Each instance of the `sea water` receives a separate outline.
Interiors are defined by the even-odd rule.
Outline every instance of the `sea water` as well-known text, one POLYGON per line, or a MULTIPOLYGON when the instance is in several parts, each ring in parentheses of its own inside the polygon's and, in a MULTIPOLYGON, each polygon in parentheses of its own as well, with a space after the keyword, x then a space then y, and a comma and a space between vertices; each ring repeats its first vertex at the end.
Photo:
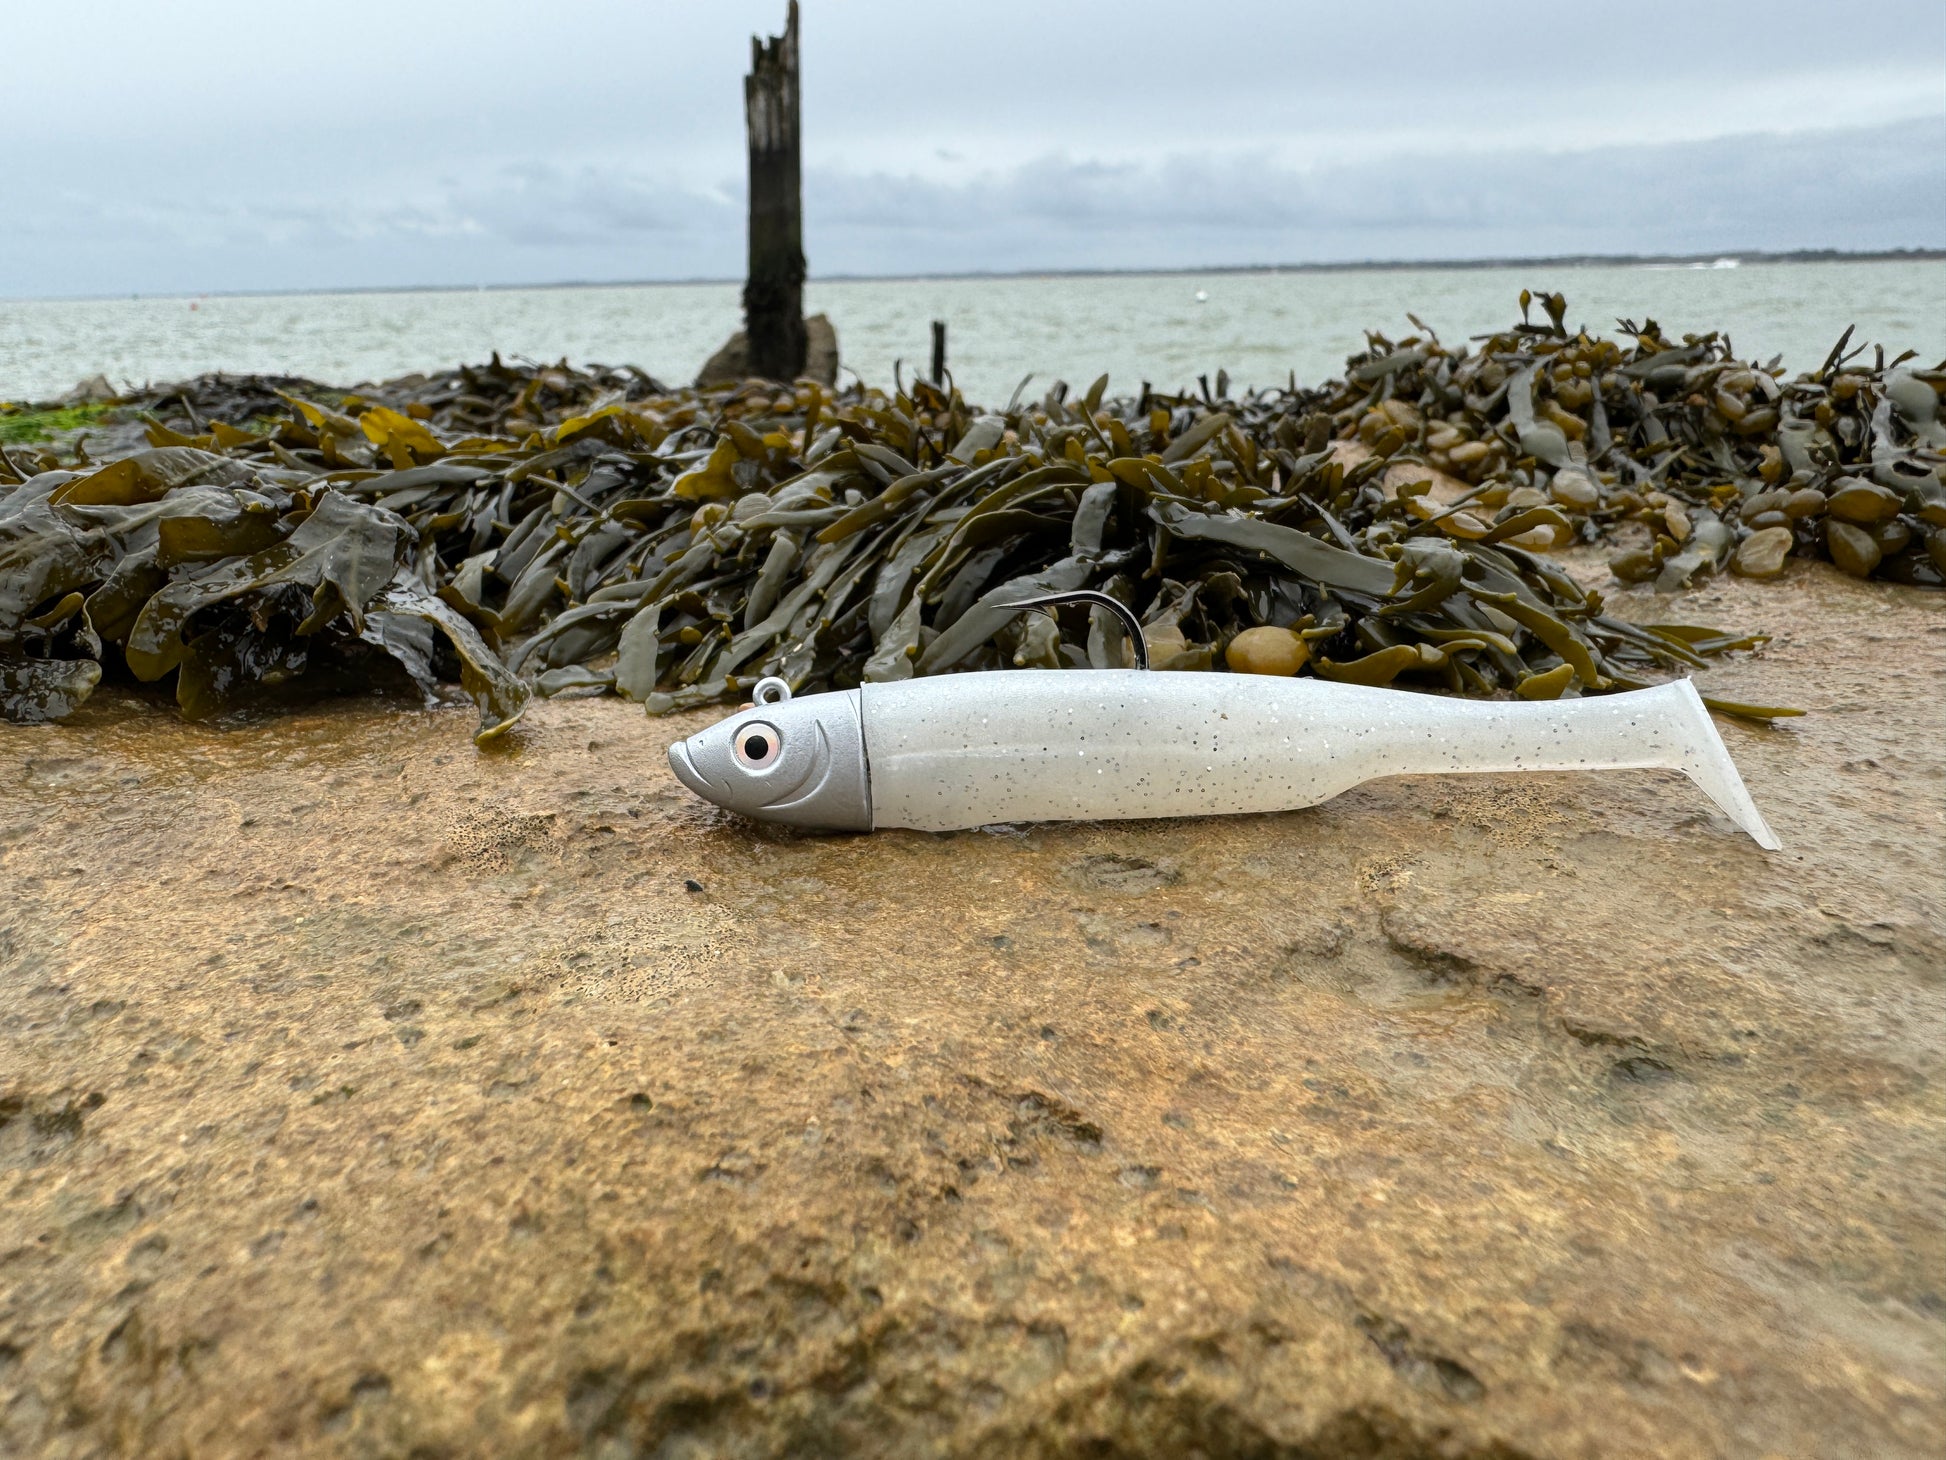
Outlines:
MULTIPOLYGON (((1743 357, 1814 369, 1847 326, 1892 354, 1913 348, 1928 365, 1946 358, 1946 261, 1742 264, 1714 266, 1609 265, 814 281, 806 287, 806 309, 832 317, 846 369, 877 385, 929 368, 931 320, 948 323, 948 368, 970 400, 1002 404, 1029 373, 1035 396, 1058 378, 1081 388, 1106 371, 1113 390, 1178 389, 1226 368, 1234 386, 1314 384, 1337 374, 1371 329, 1397 339, 1416 330, 1411 314, 1452 344, 1517 320, 1520 289, 1565 293, 1568 324, 1611 330, 1618 319, 1657 320, 1667 332, 1725 330, 1743 357)), ((115 384, 169 381, 212 370, 293 374, 345 385, 484 359, 490 355, 639 366, 666 383, 685 383, 740 322, 737 285, 711 283, 502 289, 0 301, 0 400, 48 400, 98 372, 115 384)))

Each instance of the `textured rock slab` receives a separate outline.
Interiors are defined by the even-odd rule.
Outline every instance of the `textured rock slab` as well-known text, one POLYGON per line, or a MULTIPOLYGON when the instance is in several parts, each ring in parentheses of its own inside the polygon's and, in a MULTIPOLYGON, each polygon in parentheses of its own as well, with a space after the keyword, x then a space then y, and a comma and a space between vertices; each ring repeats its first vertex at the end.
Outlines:
POLYGON ((1816 567, 1766 587, 1728 580, 1680 602, 1683 616, 1734 627, 1795 626, 1766 656, 1712 674, 1717 692, 1814 710, 1781 730, 1723 729, 1787 851, 1766 857, 1672 774, 1389 781, 1287 817, 818 839, 764 832, 703 807, 668 777, 662 747, 704 718, 655 722, 612 700, 544 703, 497 753, 475 754, 465 719, 348 703, 218 734, 109 694, 68 725, 7 731, 0 785, 0 1444, 6 1454, 807 1454, 897 1450, 992 1455, 1935 1455, 1946 1438, 1941 1056, 1946 604, 1816 567))

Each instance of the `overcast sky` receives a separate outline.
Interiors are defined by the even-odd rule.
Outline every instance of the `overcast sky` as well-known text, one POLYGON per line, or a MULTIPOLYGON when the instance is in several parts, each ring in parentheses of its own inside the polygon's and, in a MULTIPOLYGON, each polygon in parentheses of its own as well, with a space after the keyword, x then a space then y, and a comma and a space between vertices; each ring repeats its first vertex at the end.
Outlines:
MULTIPOLYGON (((1946 0, 1631 1, 1627 5, 1406 0, 1371 6, 1289 0, 913 3, 805 0, 803 30, 806 249, 813 275, 1806 248, 1946 247, 1946 0)), ((9 186, 0 224, 0 296, 741 277, 744 245, 741 85, 751 32, 781 29, 785 0, 339 0, 328 6, 209 0, 93 0, 82 12, 33 0, 0 0, 9 186)))

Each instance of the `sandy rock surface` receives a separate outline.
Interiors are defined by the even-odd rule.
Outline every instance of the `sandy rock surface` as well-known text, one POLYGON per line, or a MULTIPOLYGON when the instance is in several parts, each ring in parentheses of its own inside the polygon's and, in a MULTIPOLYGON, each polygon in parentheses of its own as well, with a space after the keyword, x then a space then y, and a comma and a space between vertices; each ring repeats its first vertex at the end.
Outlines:
POLYGON ((465 716, 349 702, 220 733, 107 693, 67 726, 0 730, 0 1452, 9 1455, 544 1455, 1935 1456, 1946 1446, 1946 1121, 1941 1095, 1946 963, 1946 600, 1795 565, 1782 585, 1724 581, 1685 599, 1626 598, 1631 614, 1782 631, 1766 655, 1711 672, 1709 689, 1815 712, 1773 732, 1723 721, 1724 736, 1787 850, 1766 857, 1681 780, 1661 773, 1381 782, 1301 814, 1223 820, 812 839, 753 829, 695 801, 668 775, 662 747, 709 717, 657 722, 614 700, 543 703, 500 751, 476 754, 465 716))

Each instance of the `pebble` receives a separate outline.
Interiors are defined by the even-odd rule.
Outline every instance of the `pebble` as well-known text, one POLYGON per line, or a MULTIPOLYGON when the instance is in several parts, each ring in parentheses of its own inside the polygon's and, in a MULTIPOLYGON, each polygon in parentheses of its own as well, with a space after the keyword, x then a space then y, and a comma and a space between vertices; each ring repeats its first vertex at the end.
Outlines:
POLYGON ((1609 570, 1618 580, 1628 583, 1640 583, 1656 575, 1657 565, 1652 551, 1645 549, 1633 549, 1613 556, 1608 561, 1609 570))
POLYGON ((1830 520, 1826 523, 1827 545, 1831 559, 1841 570, 1860 578, 1868 577, 1881 561, 1882 553, 1878 543, 1862 528, 1846 521, 1830 520))
POLYGON ((1901 552, 1912 542, 1912 529, 1902 520, 1896 517, 1871 529, 1871 534, 1884 556, 1889 557, 1901 552))
POLYGON ((1843 521, 1869 527, 1888 520, 1897 514, 1900 506, 1900 498, 1883 486, 1854 479, 1830 497, 1828 507, 1830 515, 1843 521))
POLYGON ((1823 492, 1815 488, 1802 488, 1789 493, 1784 502, 1782 510, 1791 518, 1796 519, 1818 515, 1826 510, 1827 498, 1823 492))
POLYGON ((1244 630, 1231 640, 1225 655, 1228 666, 1234 672, 1282 676, 1294 676, 1310 657, 1309 645, 1290 629, 1271 626, 1259 626, 1244 630))
POLYGON ((1759 579, 1770 579, 1781 575, 1794 543, 1793 534, 1787 526, 1775 525, 1762 528, 1754 532, 1740 544, 1736 551, 1732 566, 1737 575, 1759 579))
POLYGON ((1550 491, 1555 501, 1563 505, 1582 510, 1589 510, 1599 505, 1600 497, 1599 486, 1587 472, 1571 465, 1556 472, 1550 484, 1550 491))

